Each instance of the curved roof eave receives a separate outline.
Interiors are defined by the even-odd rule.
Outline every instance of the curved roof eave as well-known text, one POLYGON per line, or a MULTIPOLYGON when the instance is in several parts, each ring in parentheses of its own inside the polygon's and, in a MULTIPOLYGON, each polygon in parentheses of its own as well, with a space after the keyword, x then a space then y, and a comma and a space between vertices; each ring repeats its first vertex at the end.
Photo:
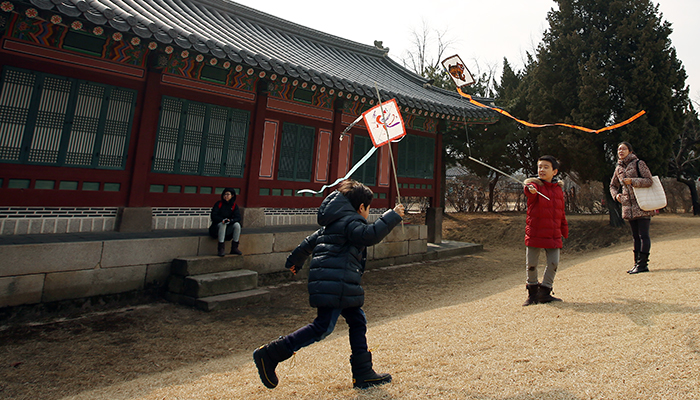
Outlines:
POLYGON ((453 113, 459 110, 472 112, 481 118, 488 119, 493 111, 475 106, 456 94, 427 85, 428 80, 408 70, 389 57, 387 49, 361 44, 300 25, 227 0, 29 0, 32 4, 45 10, 56 7, 58 11, 74 17, 81 14, 89 21, 98 25, 109 25, 122 32, 129 30, 140 37, 151 37, 160 42, 223 58, 308 81, 318 82, 360 95, 376 98, 374 88, 376 83, 380 90, 402 99, 408 104, 426 111, 453 113))

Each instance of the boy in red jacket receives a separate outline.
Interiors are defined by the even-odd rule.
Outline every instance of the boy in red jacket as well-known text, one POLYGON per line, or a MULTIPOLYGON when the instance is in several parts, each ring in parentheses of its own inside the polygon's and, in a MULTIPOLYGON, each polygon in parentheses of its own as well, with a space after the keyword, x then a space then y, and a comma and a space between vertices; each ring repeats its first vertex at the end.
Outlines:
POLYGON ((551 295, 553 281, 559 264, 560 251, 563 246, 562 238, 568 238, 568 225, 565 215, 565 201, 562 189, 562 182, 557 182, 555 177, 558 173, 559 163, 556 158, 550 155, 546 155, 538 158, 538 178, 528 178, 525 182, 524 192, 527 198, 527 213, 525 238, 527 267, 527 279, 526 288, 529 296, 523 306, 540 303, 547 303, 561 300, 551 295), (539 284, 537 268, 540 252, 544 248, 546 255, 546 266, 542 282, 539 284))

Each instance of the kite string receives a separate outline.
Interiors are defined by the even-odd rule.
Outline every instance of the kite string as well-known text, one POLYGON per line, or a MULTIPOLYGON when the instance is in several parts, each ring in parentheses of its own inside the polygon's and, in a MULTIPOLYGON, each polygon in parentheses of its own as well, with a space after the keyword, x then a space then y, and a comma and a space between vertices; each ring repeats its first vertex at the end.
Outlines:
MULTIPOLYGON (((505 176, 519 183, 524 186, 526 186, 525 183, 502 171, 492 166, 473 157, 471 153, 471 146, 469 138, 468 127, 466 120, 466 116, 463 109, 462 110, 464 120, 465 130, 467 141, 467 146, 469 155, 468 157, 469 159, 495 171, 495 172, 500 173, 505 176)), ((540 192, 535 188, 536 192, 547 200, 551 200, 549 198, 540 192)))

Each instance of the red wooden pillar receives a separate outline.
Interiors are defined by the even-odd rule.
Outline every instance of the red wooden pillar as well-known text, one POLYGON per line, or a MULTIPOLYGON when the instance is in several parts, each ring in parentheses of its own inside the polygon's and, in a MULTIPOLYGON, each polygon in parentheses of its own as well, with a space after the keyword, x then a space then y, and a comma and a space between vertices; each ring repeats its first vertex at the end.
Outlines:
POLYGON ((140 105, 141 109, 139 126, 135 136, 136 143, 134 154, 133 167, 131 172, 130 185, 127 207, 138 207, 149 206, 145 203, 145 196, 148 190, 147 186, 158 126, 159 112, 161 102, 160 85, 161 73, 157 71, 147 71, 145 89, 140 105))
POLYGON ((434 185, 433 200, 431 203, 431 207, 442 207, 441 203, 442 201, 442 165, 443 161, 442 156, 443 153, 442 148, 442 132, 438 130, 436 137, 436 142, 434 158, 435 159, 434 168, 434 185))
POLYGON ((245 199, 245 206, 249 208, 259 207, 259 181, 261 160, 262 154, 268 96, 267 85, 266 81, 261 80, 258 84, 258 88, 252 126, 249 143, 248 160, 247 165, 246 186, 243 195, 245 199))
MULTIPOLYGON (((340 135, 343 131, 342 120, 343 113, 342 108, 342 100, 336 100, 336 104, 333 119, 333 125, 331 139, 330 162, 329 183, 332 183, 340 177, 341 171, 339 171, 340 167, 340 157, 345 155, 340 155, 340 135)), ((345 140, 350 140, 349 136, 342 139, 345 140)))

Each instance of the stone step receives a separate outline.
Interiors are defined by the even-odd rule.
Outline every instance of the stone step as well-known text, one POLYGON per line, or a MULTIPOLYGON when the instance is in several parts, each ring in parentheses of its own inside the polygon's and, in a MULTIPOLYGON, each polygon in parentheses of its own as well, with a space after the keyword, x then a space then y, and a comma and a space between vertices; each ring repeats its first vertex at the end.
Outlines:
POLYGON ((236 307, 263 302, 270 302, 270 292, 262 289, 253 289, 255 290, 250 290, 233 293, 224 294, 196 299, 194 303, 195 307, 205 311, 209 311, 236 307))
POLYGON ((236 255, 227 255, 223 257, 213 256, 197 256, 179 257, 172 260, 171 267, 171 272, 173 275, 186 276, 198 275, 244 269, 244 256, 236 255))
POLYGON ((235 270, 233 271, 219 272, 185 277, 182 294, 196 298, 199 298, 223 294, 249 290, 257 288, 258 282, 258 272, 247 270, 235 270))
POLYGON ((483 250, 483 245, 481 244, 458 242, 443 240, 439 246, 428 242, 428 254, 435 253, 435 258, 441 259, 465 255, 473 254, 483 250))

